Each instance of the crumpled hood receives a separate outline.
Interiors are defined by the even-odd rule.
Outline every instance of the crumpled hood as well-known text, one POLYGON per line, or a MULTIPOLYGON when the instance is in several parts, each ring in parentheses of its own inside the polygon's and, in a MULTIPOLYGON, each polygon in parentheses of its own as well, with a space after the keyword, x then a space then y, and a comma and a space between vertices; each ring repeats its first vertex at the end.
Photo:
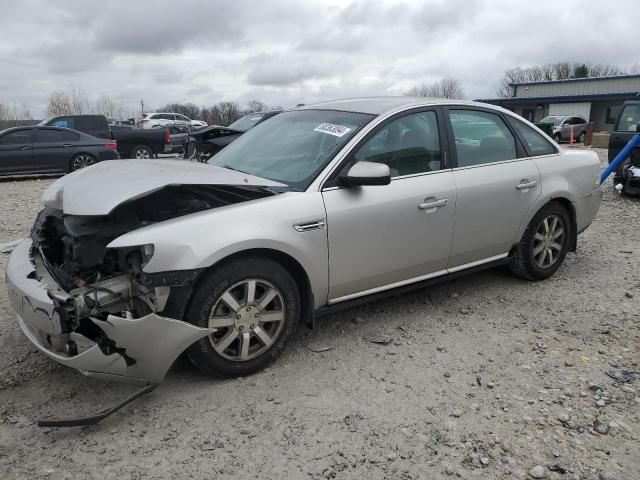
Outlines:
POLYGON ((216 166, 200 163, 177 160, 114 160, 101 162, 93 166, 76 171, 57 180, 45 191, 42 198, 46 207, 54 208, 71 215, 107 215, 116 207, 122 203, 148 194, 170 185, 229 185, 283 187, 287 185, 259 177, 216 166))

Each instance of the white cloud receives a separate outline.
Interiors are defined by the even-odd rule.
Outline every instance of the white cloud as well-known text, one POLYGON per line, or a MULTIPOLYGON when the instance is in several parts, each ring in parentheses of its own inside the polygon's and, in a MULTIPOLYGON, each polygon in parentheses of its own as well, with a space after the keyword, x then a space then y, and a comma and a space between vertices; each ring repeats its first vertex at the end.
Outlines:
POLYGON ((580 3, 540 0, 534 3, 505 0, 462 1, 458 0, 403 1, 383 0, 328 1, 318 0, 221 1, 173 0, 111 0, 104 2, 81 0, 24 0, 3 5, 0 26, 4 38, 0 46, 0 102, 30 102, 36 115, 42 115, 50 91, 76 84, 94 98, 105 93, 120 98, 133 110, 142 98, 150 108, 174 101, 208 105, 224 99, 260 99, 270 104, 287 106, 335 97, 398 94, 415 84, 451 76, 460 80, 469 98, 493 97, 504 69, 519 65, 530 65, 565 60, 614 64, 627 69, 637 62, 637 20, 640 16, 640 1, 619 0, 613 9, 610 4, 589 0, 580 3))

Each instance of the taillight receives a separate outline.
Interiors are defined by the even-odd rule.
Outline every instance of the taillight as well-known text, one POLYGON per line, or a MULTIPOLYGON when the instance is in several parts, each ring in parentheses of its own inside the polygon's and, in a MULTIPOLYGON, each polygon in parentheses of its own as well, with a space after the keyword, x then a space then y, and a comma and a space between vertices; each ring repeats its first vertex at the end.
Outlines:
POLYGON ((105 146, 106 148, 110 150, 117 150, 117 141, 113 140, 109 141, 105 144, 105 146))
POLYGON ((164 143, 167 144, 168 144, 170 140, 170 134, 168 129, 165 130, 164 143))

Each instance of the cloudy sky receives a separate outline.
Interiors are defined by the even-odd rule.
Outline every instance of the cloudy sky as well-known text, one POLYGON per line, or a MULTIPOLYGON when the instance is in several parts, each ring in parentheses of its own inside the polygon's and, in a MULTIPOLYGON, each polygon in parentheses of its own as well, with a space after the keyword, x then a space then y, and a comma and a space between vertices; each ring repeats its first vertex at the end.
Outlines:
POLYGON ((140 98, 151 108, 170 102, 189 102, 209 106, 219 101, 260 99, 269 104, 288 106, 336 97, 400 94, 413 85, 452 76, 460 80, 468 98, 493 97, 505 68, 558 61, 605 62, 628 68, 640 62, 639 39, 640 0, 527 1, 505 0, 353 0, 147 0, 2 0, 0 23, 0 103, 29 103, 36 118, 43 115, 49 92, 76 84, 93 99, 104 94, 119 98, 131 109, 139 108, 140 98))

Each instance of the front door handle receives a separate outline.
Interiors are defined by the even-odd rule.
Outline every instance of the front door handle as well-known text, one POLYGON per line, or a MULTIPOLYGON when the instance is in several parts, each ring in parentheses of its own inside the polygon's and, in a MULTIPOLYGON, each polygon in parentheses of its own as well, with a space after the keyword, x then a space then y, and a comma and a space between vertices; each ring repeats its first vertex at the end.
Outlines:
POLYGON ((526 190, 531 188, 537 185, 537 181, 532 181, 522 180, 521 183, 516 186, 517 191, 518 190, 526 190))
POLYGON ((63 147, 72 147, 73 145, 74 144, 70 144, 66 143, 67 144, 63 144, 63 147))
POLYGON ((438 208, 445 206, 448 202, 448 199, 444 199, 436 200, 426 199, 430 201, 427 201, 418 205, 418 208, 422 210, 429 210, 434 211, 438 208))
POLYGON ((27 150, 33 147, 29 146, 23 146, 19 148, 22 150, 27 150))

